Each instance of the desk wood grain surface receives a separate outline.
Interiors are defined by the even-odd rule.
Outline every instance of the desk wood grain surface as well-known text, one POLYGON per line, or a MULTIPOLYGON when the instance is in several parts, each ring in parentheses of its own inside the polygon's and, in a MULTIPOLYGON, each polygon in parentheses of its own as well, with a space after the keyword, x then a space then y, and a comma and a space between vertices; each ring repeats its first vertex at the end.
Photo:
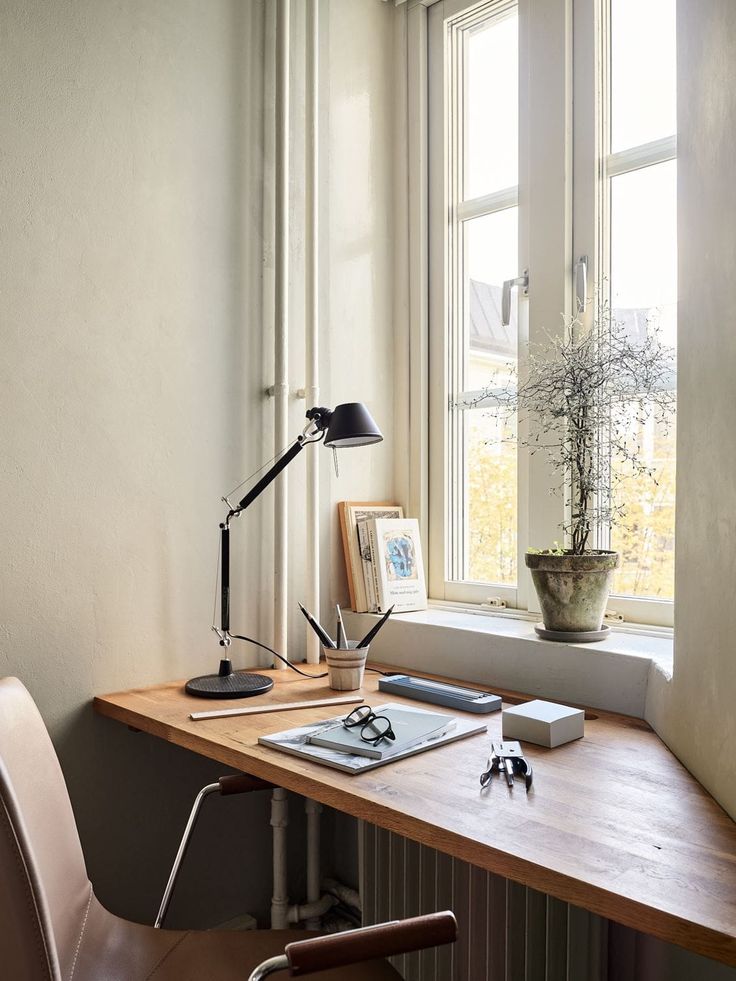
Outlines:
MULTIPOLYGON (((487 715, 488 732, 354 776, 260 746, 257 737, 339 714, 330 707, 193 722, 188 715, 196 710, 233 707, 233 701, 205 701, 188 696, 179 682, 96 697, 96 712, 461 859, 616 921, 732 965, 736 965, 736 825, 642 720, 597 711, 588 713, 584 739, 550 750, 526 744, 524 749, 534 768, 534 786, 528 796, 519 783, 512 792, 495 778, 490 789, 480 790, 479 775, 485 769, 491 738, 501 738, 501 713, 487 715)), ((285 671, 273 671, 274 688, 258 700, 291 702, 331 696, 326 680, 307 680, 285 671)), ((370 705, 406 700, 377 691, 377 675, 368 673, 362 693, 370 705)), ((524 696, 498 691, 508 703, 523 700, 524 696)), ((428 709, 459 716, 464 713, 427 705, 428 709)))

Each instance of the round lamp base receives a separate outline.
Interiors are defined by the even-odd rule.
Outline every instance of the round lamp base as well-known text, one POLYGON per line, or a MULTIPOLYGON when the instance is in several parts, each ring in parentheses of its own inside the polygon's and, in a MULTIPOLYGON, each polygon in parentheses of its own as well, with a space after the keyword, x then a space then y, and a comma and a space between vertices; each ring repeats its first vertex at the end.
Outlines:
POLYGON ((263 675, 249 673, 244 671, 236 671, 224 676, 216 674, 207 675, 194 678, 186 683, 185 690, 189 694, 197 697, 227 699, 249 697, 263 694, 273 688, 273 680, 263 675))

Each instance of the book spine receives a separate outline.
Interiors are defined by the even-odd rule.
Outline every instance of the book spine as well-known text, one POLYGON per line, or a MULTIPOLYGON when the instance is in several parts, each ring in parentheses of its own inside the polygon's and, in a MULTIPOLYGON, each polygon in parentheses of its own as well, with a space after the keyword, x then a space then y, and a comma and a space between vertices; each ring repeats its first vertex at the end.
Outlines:
POLYGON ((358 523, 354 519, 350 522, 351 515, 348 511, 346 515, 346 522, 350 527, 349 540, 350 559, 355 593, 355 603, 354 608, 355 612, 367 612, 370 608, 365 587, 365 578, 362 560, 358 523))
POLYGON ((348 522, 347 502, 339 502, 338 508, 346 569, 351 608, 357 612, 357 601, 355 585, 355 579, 350 544, 350 530, 348 522))
POLYGON ((371 557, 371 570, 373 578, 373 587, 375 595, 375 608, 377 612, 383 613, 387 607, 385 603, 386 598, 383 590, 382 573, 383 557, 377 539, 374 520, 366 523, 371 557), (379 570, 379 563, 382 565, 379 570))
POLYGON ((359 612, 371 612, 375 611, 377 602, 375 591, 370 546, 367 527, 368 521, 362 521, 357 524, 364 585, 366 594, 366 610, 359 612))

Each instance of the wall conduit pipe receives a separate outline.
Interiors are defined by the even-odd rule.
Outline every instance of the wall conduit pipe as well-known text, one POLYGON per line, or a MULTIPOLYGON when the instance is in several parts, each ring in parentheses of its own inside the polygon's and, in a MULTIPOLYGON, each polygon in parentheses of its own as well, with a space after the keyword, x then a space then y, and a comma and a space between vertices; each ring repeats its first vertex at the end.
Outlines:
POLYGON ((304 922, 308 929, 319 929, 320 925, 320 918, 339 902, 334 896, 326 894, 314 902, 301 905, 294 905, 289 908, 288 915, 288 923, 291 925, 304 922))
MULTIPOLYGON (((318 107, 319 61, 318 0, 307 0, 306 19, 306 80, 306 146, 305 150, 306 218, 305 322, 306 374, 305 394, 307 407, 320 405, 319 382, 319 310, 318 277, 319 262, 318 189, 319 130, 318 107)), ((306 554, 306 591, 308 608, 318 616, 320 611, 319 512, 319 453, 309 453, 306 460, 307 476, 306 554)), ((308 663, 319 663, 321 651, 318 638, 306 623, 306 659, 308 663)))
POLYGON ((337 898, 348 906, 362 913, 362 903, 360 895, 357 891, 335 880, 327 879, 323 883, 323 887, 329 893, 334 894, 337 898))
MULTIPOLYGON (((274 347, 275 371, 274 385, 275 417, 274 425, 275 452, 281 451, 288 444, 288 419, 289 397, 288 354, 289 226, 289 60, 290 0, 277 0, 275 113, 276 117, 275 136, 275 268, 274 347)), ((275 485, 274 522, 274 649, 287 658, 288 586, 288 482, 286 473, 282 473, 275 485)), ((283 662, 277 660, 276 667, 285 669, 283 662)))
POLYGON ((287 842, 288 816, 288 799, 286 790, 282 788, 275 788, 272 794, 270 823, 273 829, 273 890, 271 906, 271 929, 284 929, 287 925, 289 908, 288 889, 287 842))
MULTIPOLYGON (((320 830, 322 806, 316 801, 306 798, 305 805, 307 828, 306 858, 307 864, 306 872, 307 882, 307 904, 315 904, 320 898, 320 830)), ((319 912, 310 914, 306 924, 308 929, 319 929, 319 923, 318 916, 327 910, 323 910, 319 912)))

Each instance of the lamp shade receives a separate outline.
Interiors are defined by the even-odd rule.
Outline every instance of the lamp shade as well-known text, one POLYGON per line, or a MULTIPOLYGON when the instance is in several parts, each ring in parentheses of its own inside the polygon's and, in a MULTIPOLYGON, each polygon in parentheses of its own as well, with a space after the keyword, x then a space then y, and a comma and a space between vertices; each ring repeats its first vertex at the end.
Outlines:
POLYGON ((339 404, 334 410, 330 418, 323 445, 330 447, 344 447, 366 445, 382 441, 383 437, 381 432, 368 410, 362 402, 339 404))

